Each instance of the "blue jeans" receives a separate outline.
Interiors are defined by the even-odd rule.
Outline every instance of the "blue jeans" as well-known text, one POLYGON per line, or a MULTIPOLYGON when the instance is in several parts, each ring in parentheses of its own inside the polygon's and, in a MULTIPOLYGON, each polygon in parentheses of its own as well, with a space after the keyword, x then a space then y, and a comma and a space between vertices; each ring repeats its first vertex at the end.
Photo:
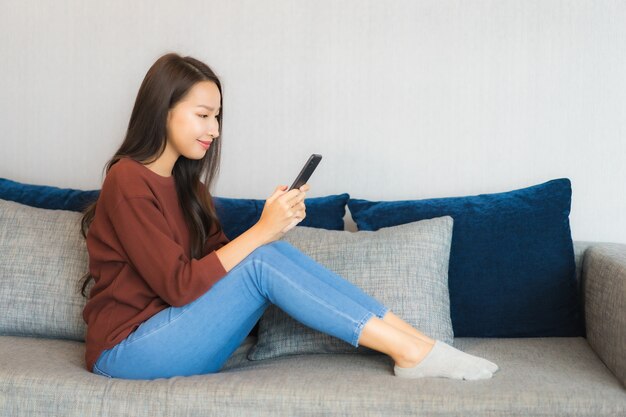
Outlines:
POLYGON ((363 327, 374 315, 381 319, 389 309, 353 284, 315 261, 285 241, 273 241, 254 250, 205 293, 189 304, 179 307, 169 307, 152 316, 113 348, 104 351, 95 363, 94 373, 113 378, 136 379, 151 379, 212 373, 218 372, 248 335, 269 305, 274 304, 297 321, 316 330, 336 337, 356 347, 363 327))

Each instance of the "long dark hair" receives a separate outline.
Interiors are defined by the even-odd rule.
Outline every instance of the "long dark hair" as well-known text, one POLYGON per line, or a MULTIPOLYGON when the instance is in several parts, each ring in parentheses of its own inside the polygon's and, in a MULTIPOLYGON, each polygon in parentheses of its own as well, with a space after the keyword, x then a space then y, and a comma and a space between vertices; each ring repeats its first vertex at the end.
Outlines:
MULTIPOLYGON (((149 69, 139 89, 123 143, 104 167, 105 173, 124 156, 145 164, 153 162, 164 152, 166 145, 166 124, 168 112, 199 81, 210 81, 215 83, 222 95, 221 83, 213 71, 205 64, 189 56, 183 57, 175 53, 169 53, 160 57, 149 69)), ((214 227, 218 235, 222 230, 219 220, 210 200, 210 190, 213 182, 219 171, 221 140, 215 140, 202 159, 193 160, 180 156, 174 166, 172 174, 174 178, 182 210, 190 232, 191 258, 198 258, 202 256, 202 251, 210 230, 214 227), (201 179, 204 185, 200 184, 201 179)), ((80 232, 85 239, 95 215, 97 201, 87 207, 83 212, 80 232)), ((93 278, 89 272, 81 278, 82 285, 81 294, 86 298, 85 289, 93 278)), ((214 139, 221 139, 223 108, 220 103, 221 108, 218 117, 220 136, 214 139)))

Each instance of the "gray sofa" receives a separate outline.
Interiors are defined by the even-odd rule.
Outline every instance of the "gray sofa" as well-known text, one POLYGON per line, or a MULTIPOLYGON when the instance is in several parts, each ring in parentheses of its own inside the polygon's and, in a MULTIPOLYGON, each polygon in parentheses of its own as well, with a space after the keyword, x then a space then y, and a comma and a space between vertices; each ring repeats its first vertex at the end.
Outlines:
MULTIPOLYGON (((393 376, 393 361, 386 355, 364 355, 356 353, 298 355, 258 361, 248 361, 246 354, 255 341, 255 336, 249 336, 231 357, 221 372, 215 374, 144 381, 113 379, 90 373, 85 369, 82 318, 80 314, 84 300, 75 294, 78 273, 85 268, 86 250, 75 240, 76 229, 69 230, 66 220, 79 214, 60 211, 46 211, 45 227, 38 229, 20 223, 34 214, 22 211, 0 226, 1 310, 3 316, 0 334, 0 415, 5 416, 318 416, 595 416, 626 416, 626 244, 575 241, 576 267, 584 308, 587 338, 454 338, 454 346, 463 351, 492 360, 501 368, 490 380, 467 381, 438 378, 408 380, 393 376), (37 278, 24 288, 25 276, 34 273, 37 278), (55 251, 54 257, 44 257, 55 251)), ((4 202, 4 209, 14 203, 4 202)))

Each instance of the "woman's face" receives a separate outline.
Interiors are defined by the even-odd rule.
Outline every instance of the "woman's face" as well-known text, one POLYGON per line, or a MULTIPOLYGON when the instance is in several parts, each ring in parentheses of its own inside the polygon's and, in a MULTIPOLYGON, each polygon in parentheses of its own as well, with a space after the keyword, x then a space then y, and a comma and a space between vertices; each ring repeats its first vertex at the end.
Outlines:
POLYGON ((176 160, 179 155, 196 160, 204 157, 215 137, 219 136, 219 125, 217 117, 220 111, 221 96, 217 85, 211 81, 202 81, 195 84, 183 98, 168 112, 167 127, 167 147, 176 160))

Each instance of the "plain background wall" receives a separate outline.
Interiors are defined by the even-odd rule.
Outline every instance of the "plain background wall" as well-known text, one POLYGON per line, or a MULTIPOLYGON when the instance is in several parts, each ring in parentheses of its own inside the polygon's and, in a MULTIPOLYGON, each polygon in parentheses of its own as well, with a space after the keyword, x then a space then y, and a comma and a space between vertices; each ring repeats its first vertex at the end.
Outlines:
MULTIPOLYGON (((310 197, 348 192, 352 197, 376 200, 421 199, 508 191, 567 176, 573 183, 571 222, 573 240, 626 242, 626 143, 626 1, 499 1, 382 1, 378 0, 164 1, 1 0, 0 5, 0 73, 2 144, 0 176, 22 182, 85 189, 101 188, 104 164, 121 144, 139 86, 150 65, 161 55, 172 51, 196 57, 211 66, 223 82, 222 165, 214 196, 266 199, 278 184, 290 184, 311 152, 325 157, 310 181, 310 197)), ((348 231, 355 228, 347 214, 348 231)))

